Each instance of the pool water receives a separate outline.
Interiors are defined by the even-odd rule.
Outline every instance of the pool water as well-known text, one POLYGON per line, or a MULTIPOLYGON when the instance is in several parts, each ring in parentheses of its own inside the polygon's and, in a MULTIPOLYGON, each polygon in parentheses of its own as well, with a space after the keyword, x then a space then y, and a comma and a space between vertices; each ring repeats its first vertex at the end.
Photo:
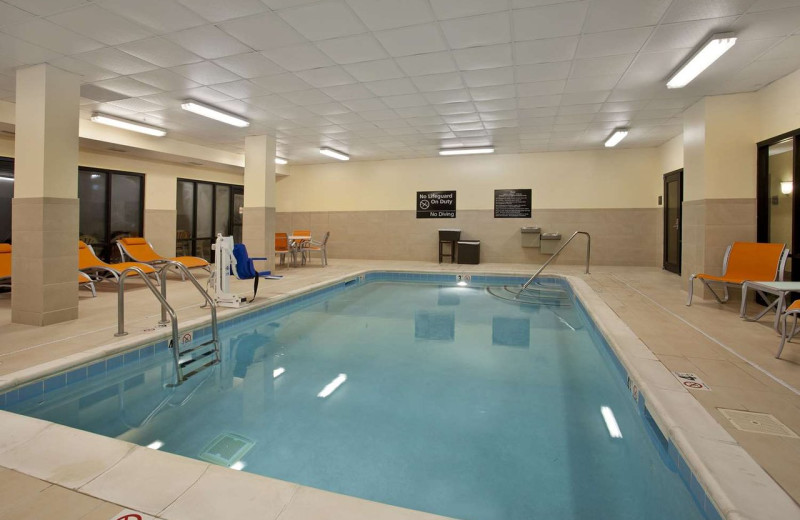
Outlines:
POLYGON ((700 519, 704 518, 647 422, 639 413, 622 376, 590 321, 571 297, 550 298, 541 304, 515 304, 488 295, 484 287, 380 282, 368 282, 330 294, 292 311, 252 318, 224 331, 221 364, 176 388, 165 386, 175 378, 171 355, 165 352, 124 367, 9 408, 14 411, 140 444, 163 443, 162 450, 326 490, 466 520, 555 519, 700 519), (611 409, 623 437, 613 438, 601 410, 611 409))

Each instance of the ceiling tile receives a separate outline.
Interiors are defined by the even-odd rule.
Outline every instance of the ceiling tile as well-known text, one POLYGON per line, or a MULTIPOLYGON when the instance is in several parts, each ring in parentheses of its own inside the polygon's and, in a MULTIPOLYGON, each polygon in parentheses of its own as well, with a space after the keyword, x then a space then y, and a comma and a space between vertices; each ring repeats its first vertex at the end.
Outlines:
POLYGON ((620 74, 613 74, 609 75, 601 75, 589 77, 571 78, 567 81, 564 91, 566 93, 589 92, 604 90, 612 90, 620 80, 620 74))
POLYGON ((34 19, 5 29, 6 32, 30 43, 67 55, 76 54, 102 48, 103 44, 95 40, 73 32, 47 20, 41 19, 34 19))
POLYGON ((578 36, 569 36, 571 37, 550 38, 532 41, 517 42, 514 44, 515 56, 515 62, 520 65, 524 64, 563 61, 573 59, 579 38, 578 36))
POLYGON ((456 18, 484 14, 499 11, 507 10, 507 3, 503 1, 493 0, 431 0, 433 10, 438 19, 456 18))
POLYGON ((392 59, 382 59, 373 61, 357 63, 344 66, 345 70, 358 80, 364 82, 388 79, 403 78, 404 74, 392 59))
POLYGON ((167 35, 167 38, 181 46, 207 59, 221 58, 226 56, 245 53, 251 50, 248 47, 236 39, 225 33, 213 25, 206 25, 194 28, 167 35))
POLYGON ((416 89, 409 79, 405 78, 400 79, 392 79, 369 82, 365 82, 364 85, 377 96, 385 96, 409 94, 417 92, 416 89))
POLYGON ((557 94, 562 93, 566 84, 566 80, 558 80, 554 81, 545 81, 529 83, 517 83, 516 87, 518 96, 521 97, 537 96, 557 94))
POLYGON ((210 22, 221 22, 231 19, 254 15, 264 12, 267 8, 264 3, 258 0, 225 0, 223 3, 218 0, 178 0, 181 4, 195 12, 210 22))
POLYGON ((264 13, 264 14, 232 20, 218 25, 217 27, 255 50, 263 50, 296 44, 304 42, 304 38, 278 16, 272 13, 264 13))
POLYGON ((162 67, 170 67, 199 62, 203 59, 188 51, 182 47, 160 37, 155 37, 124 44, 117 47, 119 49, 131 55, 162 67))
POLYGON ((432 106, 428 105, 423 106, 395 108, 395 112, 402 116, 407 118, 433 116, 437 115, 437 113, 432 106))
POLYGON ((0 2, 0 29, 12 28, 21 25, 26 22, 36 19, 34 15, 28 12, 8 4, 4 2, 0 2))
POLYGON ((130 77, 139 81, 158 88, 164 91, 170 91, 200 87, 201 85, 186 78, 170 70, 164 69, 158 69, 150 71, 135 74, 130 77))
POLYGON ((366 32, 366 28, 343 1, 326 1, 278 11, 279 15, 290 25, 301 34, 312 41, 322 40, 358 34, 366 32))
POLYGON ((645 52, 655 52, 673 49, 690 48, 696 47, 703 43, 713 33, 726 31, 736 18, 724 18, 715 20, 704 20, 670 24, 658 26, 642 49, 645 52))
POLYGON ((80 8, 51 16, 48 20, 73 31, 90 37, 107 45, 116 45, 144 38, 152 35, 152 33, 139 25, 129 21, 96 5, 88 5, 80 8))
POLYGON ((89 82, 99 81, 116 77, 118 74, 81 60, 70 57, 62 57, 49 62, 54 66, 81 76, 82 81, 89 82))
POLYGON ((513 66, 512 51, 511 45, 507 44, 502 45, 482 46, 465 49, 460 49, 453 52, 454 57, 460 70, 467 70, 488 69, 502 67, 513 66))
POLYGON ((514 98, 517 94, 515 85, 504 85, 500 86, 494 86, 474 88, 469 89, 469 92, 472 98, 476 101, 498 100, 499 99, 514 98))
POLYGON ((150 95, 158 93, 162 90, 153 86, 136 80, 129 77, 120 77, 93 83, 95 86, 113 91, 118 93, 123 94, 127 97, 136 97, 150 95))
POLYGON ((422 76, 416 76, 411 78, 413 82, 421 92, 431 92, 456 89, 464 87, 461 77, 458 73, 445 73, 422 76))
POLYGON ((514 67, 502 67, 495 69, 486 69, 467 71, 462 72, 464 80, 467 86, 472 88, 490 86, 510 84, 514 83, 514 67))
MULTIPOLYGON (((437 104, 434 108, 440 115, 445 116, 463 114, 475 114, 475 107, 472 102, 457 102, 455 103, 437 104)), ((458 122, 466 122, 463 118, 458 122)), ((477 118, 477 114, 473 116, 477 118)))
POLYGON ((200 63, 185 65, 173 68, 173 71, 203 85, 210 85, 229 82, 241 79, 231 72, 211 62, 202 62, 200 63))
POLYGON ((328 87, 321 89, 328 95, 338 101, 343 101, 353 99, 361 99, 374 96, 374 94, 364 86, 361 84, 353 84, 351 85, 347 85, 328 87))
POLYGON ((136 112, 145 112, 163 110, 164 107, 158 104, 135 98, 132 98, 109 102, 112 105, 136 112))
POLYGON ((293 103, 278 95, 270 95, 266 96, 260 96, 244 99, 244 101, 255 106, 268 110, 272 110, 276 108, 289 106, 293 106, 293 103))
POLYGON ((422 106, 428 104, 428 101, 420 94, 405 94, 407 95, 387 96, 380 99, 390 108, 397 108, 417 106, 422 106))
POLYGON ((565 106, 560 107, 558 113, 560 115, 583 114, 594 114, 598 112, 603 105, 599 103, 593 104, 565 106))
POLYGON ((333 62, 323 53, 311 43, 291 46, 267 50, 263 51, 262 54, 287 70, 292 71, 298 71, 333 65, 333 62))
POLYGON ((525 83, 566 79, 569 75, 571 62, 567 61, 556 62, 522 65, 516 67, 517 82, 521 83, 525 83))
POLYGON ((298 72, 297 71, 296 75, 311 85, 318 88, 349 84, 357 81, 341 67, 337 66, 331 66, 329 67, 324 67, 298 72))
MULTIPOLYGON (((305 106, 308 110, 316 114, 324 116, 340 114, 349 112, 349 109, 338 103, 324 103, 322 104, 305 106)), ((341 131, 342 129, 338 127, 336 127, 327 130, 327 133, 334 131, 341 131)), ((326 133, 326 131, 322 129, 322 133, 326 133)))
POLYGON ((263 86, 269 90, 276 93, 282 93, 297 90, 302 90, 309 89, 311 86, 294 74, 290 73, 285 73, 283 74, 273 75, 257 78, 253 78, 252 81, 259 85, 263 86))
POLYGON ((579 78, 606 75, 615 75, 619 77, 624 73, 635 57, 634 53, 627 55, 609 56, 579 60, 575 60, 572 65, 572 71, 569 78, 579 78))
POLYGON ((742 14, 748 10, 756 1, 754 0, 674 0, 673 1, 663 18, 661 19, 661 23, 669 23, 693 20, 728 17, 742 14))
POLYGON ((383 48, 371 34, 360 35, 333 39, 316 42, 317 47, 330 57, 333 61, 339 64, 347 64, 380 59, 388 57, 388 55, 383 48))
POLYGON ((653 27, 643 27, 639 28, 626 29, 585 35, 581 36, 575 56, 579 58, 597 57, 621 54, 626 54, 638 52, 645 43, 650 35, 653 31, 653 27))
POLYGON ((108 47, 85 53, 74 56, 95 65, 122 75, 128 75, 156 69, 158 66, 135 57, 114 48, 108 47))
POLYGON ((590 33, 656 25, 670 4, 672 0, 595 0, 592 4, 583 29, 584 33, 590 33))
POLYGON ((436 25, 434 24, 425 24, 376 32, 375 35, 390 55, 394 57, 407 56, 447 50, 447 46, 442 38, 436 25))
POLYGON ((519 41, 577 35, 580 34, 588 8, 588 2, 582 1, 564 4, 550 5, 513 11, 512 17, 515 39, 519 41))
POLYGON ((248 79, 285 72, 284 69, 257 52, 246 53, 230 56, 214 60, 214 63, 244 78, 248 79))
POLYGON ((651 86, 655 84, 664 85, 669 75, 685 58, 690 53, 691 49, 680 49, 653 53, 640 53, 634 60, 626 72, 619 84, 619 88, 627 89, 651 86))
POLYGON ((332 99, 321 91, 317 89, 311 89, 307 90, 295 91, 280 94, 285 98, 299 105, 311 105, 332 102, 332 99))
POLYGON ((466 89, 455 89, 453 90, 429 92, 423 94, 428 101, 433 104, 442 104, 460 102, 467 102, 471 100, 469 93, 466 89))
POLYGON ((787 38, 777 45, 759 57, 759 60, 770 60, 787 59, 800 58, 800 34, 787 38))
POLYGON ((800 26, 800 7, 792 7, 794 8, 783 9, 742 15, 732 25, 730 29, 737 33, 737 37, 742 40, 770 38, 792 34, 796 32, 800 26))
POLYGON ((241 80, 227 83, 216 84, 211 87, 212 88, 236 99, 247 99, 261 96, 268 95, 269 91, 264 87, 256 84, 247 80, 241 80))
POLYGON ((410 76, 426 75, 439 73, 452 72, 457 70, 452 54, 449 52, 437 52, 433 53, 423 54, 397 58, 396 63, 402 68, 404 72, 410 76))
POLYGON ((98 2, 101 6, 126 18, 137 22, 150 29, 160 33, 172 32, 204 24, 205 20, 194 12, 181 5, 174 0, 137 0, 133 2, 126 0, 103 0, 98 2))
POLYGON ((610 92, 608 91, 597 91, 593 92, 586 92, 566 93, 562 95, 561 104, 564 105, 580 105, 587 104, 602 103, 607 99, 610 92))
POLYGON ((435 21, 430 9, 427 0, 346 0, 350 6, 369 29, 374 31, 420 24, 435 21))
POLYGON ((465 18, 458 18, 441 22, 441 26, 450 47, 456 49, 486 45, 501 44, 511 41, 511 27, 509 13, 504 11, 496 13, 465 18))
POLYGON ((62 11, 77 7, 86 3, 86 0, 6 0, 6 3, 11 4, 28 12, 40 16, 47 16, 62 11))

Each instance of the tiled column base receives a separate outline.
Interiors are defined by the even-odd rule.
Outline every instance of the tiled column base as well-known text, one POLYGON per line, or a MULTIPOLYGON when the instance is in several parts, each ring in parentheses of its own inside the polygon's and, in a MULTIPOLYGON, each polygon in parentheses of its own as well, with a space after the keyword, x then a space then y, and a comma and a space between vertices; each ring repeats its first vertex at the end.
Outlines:
POLYGON ((79 215, 78 199, 49 198, 13 198, 12 203, 12 322, 40 326, 72 320, 78 317, 77 243, 79 215))
POLYGON ((251 257, 265 257, 268 259, 266 263, 260 262, 256 262, 256 268, 259 270, 269 269, 270 270, 274 268, 275 246, 274 238, 276 217, 276 212, 275 208, 267 207, 243 207, 243 242, 246 246, 251 257))
POLYGON ((151 243, 153 247, 160 255, 168 257, 176 256, 176 230, 177 214, 176 210, 167 210, 145 209, 144 218, 144 237, 151 243))

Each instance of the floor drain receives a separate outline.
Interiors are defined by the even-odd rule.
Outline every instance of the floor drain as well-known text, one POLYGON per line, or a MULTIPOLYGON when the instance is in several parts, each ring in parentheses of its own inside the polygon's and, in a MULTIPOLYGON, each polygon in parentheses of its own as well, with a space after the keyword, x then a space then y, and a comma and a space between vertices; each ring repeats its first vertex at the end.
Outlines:
POLYGON ((214 438, 199 455, 200 459, 216 464, 225 466, 229 466, 238 461, 254 446, 255 442, 243 436, 234 433, 226 432, 214 438))
POLYGON ((748 432, 796 438, 800 438, 797 434, 771 414, 719 408, 718 409, 737 429, 748 432))

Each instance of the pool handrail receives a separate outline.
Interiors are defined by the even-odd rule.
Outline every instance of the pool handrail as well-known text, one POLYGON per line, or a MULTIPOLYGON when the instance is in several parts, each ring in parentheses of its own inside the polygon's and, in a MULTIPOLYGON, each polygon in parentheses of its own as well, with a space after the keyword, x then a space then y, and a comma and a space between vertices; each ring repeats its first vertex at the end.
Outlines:
POLYGON ((520 292, 528 288, 528 287, 534 280, 561 252, 578 234, 587 235, 586 263, 585 274, 589 274, 590 262, 591 241, 591 237, 589 233, 584 231, 575 231, 567 240, 536 272, 523 286, 520 292))
POLYGON ((174 310, 167 301, 165 296, 161 294, 158 290, 147 277, 146 273, 141 268, 134 266, 123 269, 119 274, 118 287, 118 330, 115 336, 120 337, 128 334, 124 329, 124 285, 126 277, 132 274, 137 274, 143 279, 146 285, 159 301, 162 306, 162 317, 169 313, 172 324, 172 330, 173 344, 178 345, 178 334, 177 317, 174 310))

